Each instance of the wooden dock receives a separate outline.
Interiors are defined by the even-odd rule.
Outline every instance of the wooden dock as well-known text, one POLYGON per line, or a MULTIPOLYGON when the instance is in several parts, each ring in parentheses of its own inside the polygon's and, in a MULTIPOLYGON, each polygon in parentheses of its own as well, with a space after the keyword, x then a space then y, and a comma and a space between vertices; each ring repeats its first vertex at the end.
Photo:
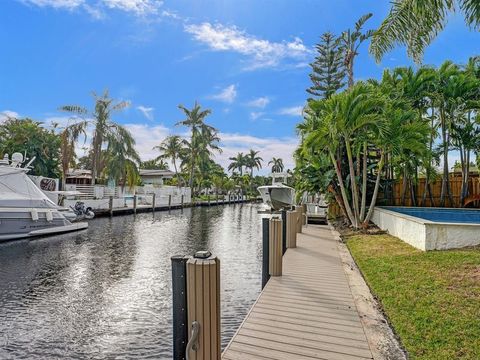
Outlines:
POLYGON ((329 359, 343 360, 358 359, 372 359, 372 355, 344 272, 335 239, 327 226, 309 226, 303 228, 303 233, 298 235, 297 248, 287 250, 283 259, 283 277, 271 277, 266 286, 235 335, 223 353, 222 358, 230 360, 248 360, 273 359, 284 360, 329 359))

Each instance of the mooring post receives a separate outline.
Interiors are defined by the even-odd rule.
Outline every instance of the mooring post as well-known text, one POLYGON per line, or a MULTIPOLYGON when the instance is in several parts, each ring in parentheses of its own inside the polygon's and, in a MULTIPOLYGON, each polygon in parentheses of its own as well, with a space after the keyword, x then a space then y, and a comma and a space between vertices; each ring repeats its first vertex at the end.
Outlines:
POLYGON ((302 225, 307 225, 307 204, 302 204, 301 208, 302 210, 302 225))
POLYGON ((170 193, 168 200, 168 207, 170 211, 171 208, 171 204, 172 196, 170 193))
POLYGON ((134 194, 133 199, 133 208, 134 214, 136 214, 137 208, 137 196, 138 195, 134 194))
POLYGON ((278 218, 271 218, 269 226, 269 274, 272 276, 282 276, 282 237, 283 233, 282 228, 282 220, 278 218))
POLYGON ((296 208, 296 221, 297 219, 296 223, 297 227, 296 229, 296 233, 302 233, 302 225, 303 227, 302 218, 302 207, 298 206, 296 208))
POLYGON ((287 211, 287 225, 286 229, 287 235, 287 248, 295 248, 296 246, 297 234, 297 215, 295 211, 287 211))
POLYGON ((109 210, 110 216, 113 216, 113 196, 109 196, 109 210))
POLYGON ((285 254, 287 247, 287 213, 285 209, 284 208, 281 212, 282 226, 282 254, 285 254))
POLYGON ((189 257, 181 256, 171 256, 172 268, 172 276, 173 324, 173 359, 178 360, 184 360, 185 358, 186 348, 188 336, 187 315, 187 303, 186 280, 186 264, 189 257))
POLYGON ((181 208, 185 207, 184 206, 184 196, 182 193, 181 198, 181 208))
POLYGON ((153 193, 152 198, 152 210, 154 213, 156 205, 156 203, 155 205, 156 201, 156 195, 157 194, 153 193))
POLYGON ((270 278, 269 269, 269 234, 270 218, 263 218, 262 221, 262 291, 265 286, 270 278))
POLYGON ((187 261, 187 309, 188 341, 186 349, 189 360, 220 360, 221 355, 220 300, 220 262, 218 258, 212 257, 210 252, 200 251, 187 261))

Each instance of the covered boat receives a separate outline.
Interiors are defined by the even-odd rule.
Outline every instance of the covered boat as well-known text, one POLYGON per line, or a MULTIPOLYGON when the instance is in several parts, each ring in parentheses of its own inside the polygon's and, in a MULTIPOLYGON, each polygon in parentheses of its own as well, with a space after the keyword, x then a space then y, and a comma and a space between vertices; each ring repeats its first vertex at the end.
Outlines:
POLYGON ((71 222, 76 220, 78 216, 72 209, 62 208, 51 201, 32 181, 27 175, 30 165, 34 159, 31 160, 26 166, 22 167, 23 157, 21 153, 13 153, 10 161, 7 154, 0 162, 0 241, 53 234, 72 231, 82 230, 88 228, 88 223, 84 222, 71 222))

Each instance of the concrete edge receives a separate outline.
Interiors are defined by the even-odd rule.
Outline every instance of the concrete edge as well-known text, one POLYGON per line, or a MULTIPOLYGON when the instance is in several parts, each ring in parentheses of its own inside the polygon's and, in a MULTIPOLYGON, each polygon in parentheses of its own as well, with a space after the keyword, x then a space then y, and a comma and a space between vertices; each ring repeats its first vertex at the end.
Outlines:
POLYGON ((377 360, 404 360, 408 359, 408 355, 402 346, 398 337, 393 331, 389 323, 382 310, 381 306, 372 294, 349 250, 339 234, 330 223, 328 224, 333 236, 338 240, 337 245, 343 266, 351 291, 359 315, 374 359, 377 360))

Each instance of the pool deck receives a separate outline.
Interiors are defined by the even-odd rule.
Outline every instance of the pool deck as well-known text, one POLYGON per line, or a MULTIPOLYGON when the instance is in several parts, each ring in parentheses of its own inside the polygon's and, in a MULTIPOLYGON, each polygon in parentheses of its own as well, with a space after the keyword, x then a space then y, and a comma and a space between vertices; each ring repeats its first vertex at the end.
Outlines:
POLYGON ((344 271, 337 244, 337 239, 332 233, 328 226, 309 225, 303 228, 303 233, 297 235, 297 248, 287 250, 283 258, 283 277, 271 277, 264 289, 242 324, 223 353, 222 359, 235 360, 276 359, 280 360, 327 359, 347 360, 354 359, 373 359, 372 354, 344 271))

